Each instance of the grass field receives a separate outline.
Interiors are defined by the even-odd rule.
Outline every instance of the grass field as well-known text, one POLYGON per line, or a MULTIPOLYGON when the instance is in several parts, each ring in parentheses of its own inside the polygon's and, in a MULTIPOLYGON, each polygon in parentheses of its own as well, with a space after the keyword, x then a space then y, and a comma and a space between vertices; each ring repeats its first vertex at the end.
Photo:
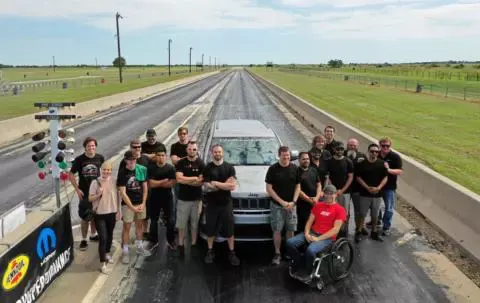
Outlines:
MULTIPOLYGON (((195 72, 192 67, 192 73, 184 73, 170 76, 159 76, 161 75, 152 76, 152 73, 159 72, 158 69, 148 71, 148 75, 144 75, 140 78, 137 77, 138 70, 125 73, 124 81, 121 85, 115 76, 111 76, 114 78, 106 78, 106 83, 100 85, 98 80, 94 81, 86 80, 82 81, 76 80, 69 82, 69 89, 62 89, 61 85, 57 86, 55 85, 38 89, 29 89, 17 95, 12 95, 0 96, 0 120, 7 119, 31 113, 38 111, 38 109, 33 107, 33 103, 38 102, 82 102, 105 96, 145 87, 165 82, 196 75, 203 73, 201 72, 195 72)), ((62 75, 67 76, 74 76, 79 74, 78 70, 73 70, 62 75)), ((40 79, 40 74, 36 76, 40 79)), ((209 71, 205 68, 205 72, 209 71)))
MULTIPOLYGON (((103 77, 109 80, 118 79, 118 68, 110 67, 104 69, 91 67, 86 68, 57 67, 55 73, 52 68, 8 68, 0 69, 3 73, 3 78, 10 82, 42 80, 70 78, 86 76, 88 71, 90 76, 96 76, 103 77)), ((122 70, 125 77, 140 74, 149 74, 153 73, 166 72, 168 71, 168 67, 127 67, 122 70)), ((188 70, 188 66, 172 66, 170 71, 188 70)), ((192 71, 194 71, 196 67, 192 66, 192 71)))
POLYGON ((480 146, 478 142, 480 135, 480 104, 466 101, 397 91, 388 88, 363 86, 354 83, 329 80, 305 75, 272 71, 265 72, 265 68, 256 68, 252 71, 278 84, 310 102, 316 106, 332 114, 375 137, 388 136, 392 138, 394 148, 418 160, 438 172, 479 194, 480 194, 480 146))

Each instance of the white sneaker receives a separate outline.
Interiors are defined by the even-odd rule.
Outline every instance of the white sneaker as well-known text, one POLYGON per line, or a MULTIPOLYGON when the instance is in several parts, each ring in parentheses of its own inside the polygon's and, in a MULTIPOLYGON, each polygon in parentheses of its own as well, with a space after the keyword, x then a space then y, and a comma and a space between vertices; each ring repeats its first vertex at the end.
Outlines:
POLYGON ((107 266, 105 262, 101 265, 100 270, 100 272, 104 274, 108 274, 107 266))
POLYGON ((106 259, 107 261, 106 262, 110 264, 113 264, 114 262, 112 258, 109 254, 106 255, 106 259))
POLYGON ((129 253, 127 252, 128 253, 123 252, 122 255, 122 263, 127 265, 128 264, 130 263, 129 253))
POLYGON ((143 243, 141 244, 139 245, 141 246, 137 246, 137 251, 136 249, 137 254, 141 255, 145 257, 151 256, 151 252, 147 249, 145 247, 143 243))

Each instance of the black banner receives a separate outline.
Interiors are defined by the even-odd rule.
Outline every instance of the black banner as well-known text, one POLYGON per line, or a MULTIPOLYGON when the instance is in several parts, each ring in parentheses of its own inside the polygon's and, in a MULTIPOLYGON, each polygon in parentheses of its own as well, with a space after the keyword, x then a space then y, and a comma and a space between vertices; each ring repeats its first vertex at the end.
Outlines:
POLYGON ((25 238, 19 242, 2 256, 0 260, 0 276, 1 280, 0 295, 0 301, 3 303, 24 303, 35 302, 38 298, 48 287, 73 261, 73 238, 70 214, 70 205, 67 204, 25 238))

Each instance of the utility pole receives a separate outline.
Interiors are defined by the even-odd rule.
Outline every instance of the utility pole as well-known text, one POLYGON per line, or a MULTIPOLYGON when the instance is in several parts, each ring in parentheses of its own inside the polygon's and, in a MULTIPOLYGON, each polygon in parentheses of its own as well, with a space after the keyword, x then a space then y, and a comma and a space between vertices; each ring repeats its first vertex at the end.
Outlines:
POLYGON ((52 56, 53 60, 53 71, 55 72, 56 71, 55 60, 55 56, 52 56))
POLYGON ((191 61, 192 47, 190 47, 189 52, 189 73, 191 73, 191 61))
POLYGON ((214 59, 215 70, 217 68, 216 65, 216 56, 214 59))
POLYGON ((203 72, 204 60, 204 55, 202 52, 202 70, 203 72))
POLYGON ((96 69, 98 69, 98 61, 96 57, 95 60, 96 64, 95 62, 96 69))
POLYGON ((211 56, 209 56, 209 71, 211 68, 211 56))
POLYGON ((120 41, 119 24, 119 18, 123 18, 117 11, 116 16, 116 21, 117 39, 118 58, 119 68, 119 79, 120 83, 123 83, 121 57, 120 41))
POLYGON ((170 53, 172 40, 173 39, 169 39, 168 42, 168 73, 170 77, 171 73, 171 61, 170 63, 171 57, 170 53))

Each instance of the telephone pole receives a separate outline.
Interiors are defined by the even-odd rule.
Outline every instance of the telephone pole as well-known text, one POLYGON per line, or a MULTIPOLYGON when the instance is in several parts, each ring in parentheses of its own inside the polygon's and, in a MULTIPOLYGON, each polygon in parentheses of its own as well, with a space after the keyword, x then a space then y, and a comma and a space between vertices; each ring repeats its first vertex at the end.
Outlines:
POLYGON ((171 73, 171 61, 170 63, 171 57, 171 47, 172 39, 169 39, 168 42, 168 73, 170 77, 171 73))
POLYGON ((55 72, 56 71, 55 60, 55 56, 52 56, 53 60, 53 71, 55 72))
POLYGON ((202 70, 203 72, 204 62, 204 55, 202 52, 202 70))
POLYGON ((190 47, 189 52, 189 73, 191 73, 191 59, 192 51, 192 47, 190 47))
POLYGON ((209 56, 209 71, 211 68, 211 56, 209 56))
POLYGON ((123 18, 117 11, 116 16, 116 22, 117 40, 118 59, 119 71, 119 79, 120 83, 123 83, 122 70, 121 52, 120 43, 119 23, 119 18, 123 18))

